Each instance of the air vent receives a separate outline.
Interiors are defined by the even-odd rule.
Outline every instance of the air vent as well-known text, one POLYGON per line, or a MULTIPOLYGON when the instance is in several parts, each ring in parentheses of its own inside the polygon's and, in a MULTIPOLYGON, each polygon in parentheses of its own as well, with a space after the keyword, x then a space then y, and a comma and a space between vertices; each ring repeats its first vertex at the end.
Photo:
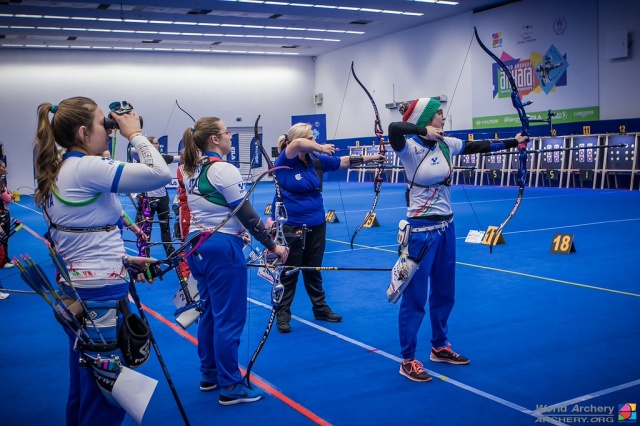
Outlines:
POLYGON ((284 15, 281 14, 274 14, 270 16, 269 15, 269 19, 277 19, 281 17, 282 16, 284 15))
POLYGON ((350 24, 361 25, 366 25, 371 23, 374 21, 364 20, 358 20, 350 22, 350 24))
POLYGON ((287 49, 293 49, 298 48, 301 46, 299 45, 284 45, 280 47, 287 49))
POLYGON ((207 10, 193 9, 189 11, 188 10, 187 14, 192 15, 206 15, 213 11, 211 10, 207 10))
POLYGON ((161 42, 163 40, 155 39, 153 40, 143 40, 142 43, 156 43, 156 44, 161 42))
POLYGON ((66 39, 69 41, 73 41, 77 40, 77 37, 73 36, 69 37, 66 39))
POLYGON ((111 4, 99 4, 97 8, 99 10, 104 10, 109 9, 110 5, 111 4))

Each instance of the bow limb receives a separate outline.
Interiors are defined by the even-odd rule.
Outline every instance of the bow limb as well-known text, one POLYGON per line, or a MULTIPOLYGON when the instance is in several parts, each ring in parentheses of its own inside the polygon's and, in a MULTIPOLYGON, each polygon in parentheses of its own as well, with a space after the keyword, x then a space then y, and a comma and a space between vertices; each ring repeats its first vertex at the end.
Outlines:
MULTIPOLYGON (((267 257, 266 251, 264 257, 265 266, 268 270, 273 280, 272 286, 271 299, 272 307, 269 320, 263 335, 256 348, 247 366, 245 377, 245 383, 250 388, 250 376, 252 368, 270 333, 276 316, 276 310, 282 299, 284 292, 284 287, 281 282, 281 276, 283 265, 279 265, 278 258, 273 259, 272 268, 268 266, 267 257)), ((274 210, 274 215, 276 222, 276 234, 274 240, 276 244, 280 245, 287 246, 287 242, 284 233, 283 226, 287 219, 286 209, 284 205, 281 193, 281 189, 275 173, 273 173, 273 179, 276 190, 277 199, 274 210)), ((259 136, 258 124, 261 117, 260 114, 255 121, 254 130, 254 136, 257 144, 270 169, 274 170, 277 169, 265 149, 259 136)))
MULTIPOLYGON (((511 98, 513 107, 516 109, 521 123, 521 136, 529 136, 530 132, 529 120, 524 107, 532 102, 523 103, 519 94, 517 86, 509 67, 484 45, 478 35, 477 28, 474 27, 474 35, 479 45, 497 64, 508 79, 511 89, 511 98)), ((521 203, 523 196, 526 183, 527 161, 526 143, 518 144, 518 164, 517 181, 519 188, 517 199, 512 210, 506 219, 501 224, 495 233, 489 246, 491 254, 494 245, 496 244, 503 229, 507 224, 515 215, 521 203)))
MULTIPOLYGON (((354 64, 352 61, 351 68, 351 72, 355 80, 364 91, 371 103, 375 114, 374 128, 374 132, 378 140, 379 154, 386 155, 386 150, 383 135, 383 131, 377 106, 371 94, 357 76, 354 69, 354 64)), ((377 167, 374 179, 374 188, 375 196, 372 206, 362 222, 351 237, 350 245, 353 250, 354 241, 357 234, 368 220, 376 208, 380 193, 382 184, 385 178, 384 163, 382 163, 377 167)))
POLYGON ((175 104, 176 102, 176 106, 190 118, 191 118, 194 123, 196 122, 196 121, 193 116, 186 111, 186 110, 181 107, 176 98, 175 104))
POLYGON ((189 114, 186 110, 181 107, 176 98, 175 103, 175 104, 172 109, 169 117, 166 123, 165 127, 163 131, 163 134, 167 135, 167 130, 174 112, 176 106, 183 112, 192 119, 193 123, 194 122, 196 121, 191 114, 189 114))

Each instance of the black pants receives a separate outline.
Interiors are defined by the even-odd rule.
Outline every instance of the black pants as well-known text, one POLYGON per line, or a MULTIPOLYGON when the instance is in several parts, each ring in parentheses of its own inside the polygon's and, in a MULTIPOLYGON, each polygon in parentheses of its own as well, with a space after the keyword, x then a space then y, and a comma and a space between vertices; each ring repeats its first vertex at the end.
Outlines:
MULTIPOLYGON (((302 246, 302 237, 287 236, 287 240, 290 250, 286 266, 322 266, 326 240, 326 222, 320 225, 308 228, 304 250, 302 246)), ((332 311, 325 301, 325 294, 322 283, 322 277, 320 271, 303 270, 302 272, 305 288, 312 304, 312 309, 315 316, 326 314, 332 311)), ((283 299, 277 309, 278 323, 289 322, 291 317, 291 307, 295 294, 300 270, 288 275, 282 275, 282 283, 284 287, 283 299)), ((291 235, 302 227, 293 227, 284 225, 285 234, 291 235)))
POLYGON ((157 212, 157 214, 161 232, 161 238, 167 257, 171 255, 175 250, 172 244, 172 238, 169 221, 170 215, 169 197, 168 194, 160 198, 151 197, 149 198, 151 217, 152 221, 157 212))
POLYGON ((11 229, 11 219, 10 215, 9 210, 0 210, 0 221, 1 227, 7 238, 3 244, 4 252, 4 258, 0 260, 0 268, 6 264, 12 262, 9 256, 8 247, 9 234, 11 229))

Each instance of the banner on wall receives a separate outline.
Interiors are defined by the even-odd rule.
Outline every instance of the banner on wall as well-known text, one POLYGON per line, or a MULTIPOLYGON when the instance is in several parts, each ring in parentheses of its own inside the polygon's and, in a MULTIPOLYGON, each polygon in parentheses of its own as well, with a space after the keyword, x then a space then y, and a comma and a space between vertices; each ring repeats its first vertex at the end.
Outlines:
POLYGON ((231 136, 231 152, 227 156, 227 161, 231 164, 238 168, 240 167, 240 156, 239 137, 238 133, 233 133, 231 136))
POLYGON ((311 125, 314 137, 317 143, 321 144, 326 143, 327 139, 326 130, 326 114, 315 114, 311 115, 306 115, 292 116, 292 125, 299 123, 307 123, 311 125))
MULTIPOLYGON (((597 8, 594 3, 585 4, 580 10, 548 0, 542 0, 534 4, 527 2, 509 5, 474 16, 474 24, 483 43, 509 68, 517 86, 519 95, 524 103, 531 101, 533 105, 526 107, 530 119, 547 119, 549 109, 557 114, 552 119, 554 124, 599 120, 599 107, 597 71, 598 59, 592 50, 583 46, 597 46, 597 8)), ((520 121, 511 102, 511 86, 502 69, 476 43, 472 55, 474 66, 473 83, 473 129, 520 127, 520 121)), ((548 125, 545 123, 531 123, 533 125, 548 125)))
POLYGON ((159 151, 162 153, 167 154, 168 152, 168 137, 169 136, 165 135, 158 138, 157 138, 159 146, 159 151))
MULTIPOLYGON (((251 139, 250 149, 251 163, 251 168, 258 168, 262 167, 262 159, 263 157, 260 149, 258 145, 258 141, 254 135, 251 139)), ((262 139, 262 133, 258 133, 258 138, 262 139)))
MULTIPOLYGON (((595 121, 599 120, 599 106, 568 109, 554 109, 551 111, 555 114, 552 118, 552 124, 563 124, 580 122, 595 121)), ((518 113, 511 114, 479 117, 474 117, 473 122, 473 129, 488 129, 508 127, 519 127, 521 124, 518 113)), ((530 120, 546 120, 548 117, 548 111, 527 111, 530 120)), ((548 123, 538 122, 531 122, 529 126, 548 126, 548 123)))

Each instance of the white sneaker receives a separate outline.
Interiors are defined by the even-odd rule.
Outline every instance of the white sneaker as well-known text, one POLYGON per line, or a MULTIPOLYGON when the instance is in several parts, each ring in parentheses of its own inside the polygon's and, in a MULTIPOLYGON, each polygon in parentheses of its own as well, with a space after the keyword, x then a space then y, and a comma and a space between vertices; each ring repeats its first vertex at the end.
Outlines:
POLYGON ((4 293, 0 292, 0 300, 2 300, 6 299, 10 297, 10 294, 6 293, 4 293))
POLYGON ((4 269, 11 268, 15 266, 12 262, 8 262, 10 263, 6 263, 3 267, 4 269))

